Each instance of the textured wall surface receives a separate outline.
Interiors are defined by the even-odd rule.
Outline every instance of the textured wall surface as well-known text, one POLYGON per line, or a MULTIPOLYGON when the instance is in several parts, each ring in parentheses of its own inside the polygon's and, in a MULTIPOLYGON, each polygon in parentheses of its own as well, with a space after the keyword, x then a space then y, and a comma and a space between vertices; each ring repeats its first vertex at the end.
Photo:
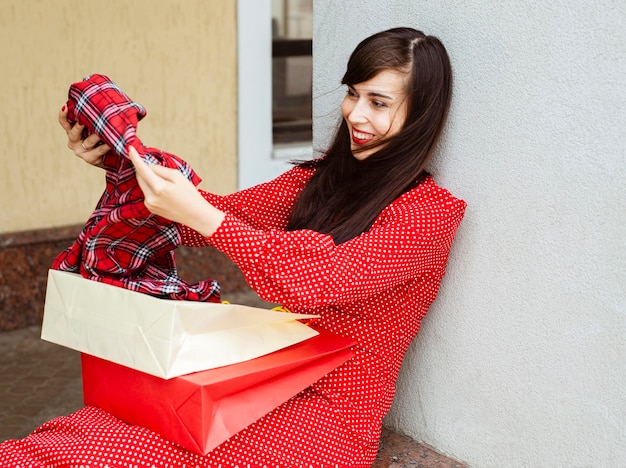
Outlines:
POLYGON ((469 203, 439 296, 407 356, 394 405, 386 423, 475 467, 554 467, 577 466, 622 467, 626 458, 626 339, 626 245, 624 238, 626 205, 626 4, 621 0, 541 2, 537 0, 489 2, 475 0, 434 2, 424 1, 324 0, 315 2, 314 93, 315 143, 320 148, 327 141, 343 91, 338 86, 350 50, 367 35, 392 26, 409 25, 440 37, 449 49, 455 72, 455 98, 448 128, 431 170, 439 182, 469 203))
POLYGON ((203 187, 224 194, 236 188, 236 2, 231 0, 189 0, 182 2, 171 0, 102 1, 88 0, 3 0, 0 4, 0 101, 4 105, 0 117, 0 181, 0 233, 85 223, 104 188, 103 172, 77 160, 67 148, 65 135, 57 122, 57 114, 66 99, 69 85, 92 73, 107 74, 133 99, 146 107, 149 115, 140 123, 138 134, 145 144, 176 153, 189 161, 204 180, 203 187))

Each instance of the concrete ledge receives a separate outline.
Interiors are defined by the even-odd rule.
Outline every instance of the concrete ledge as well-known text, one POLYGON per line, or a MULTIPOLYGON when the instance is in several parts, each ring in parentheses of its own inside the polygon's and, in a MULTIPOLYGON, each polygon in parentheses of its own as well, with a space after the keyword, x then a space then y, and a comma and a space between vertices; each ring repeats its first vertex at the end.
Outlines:
POLYGON ((388 428, 383 428, 380 447, 377 458, 371 468, 466 468, 466 465, 458 461, 440 454, 431 448, 408 437, 400 434, 388 428))

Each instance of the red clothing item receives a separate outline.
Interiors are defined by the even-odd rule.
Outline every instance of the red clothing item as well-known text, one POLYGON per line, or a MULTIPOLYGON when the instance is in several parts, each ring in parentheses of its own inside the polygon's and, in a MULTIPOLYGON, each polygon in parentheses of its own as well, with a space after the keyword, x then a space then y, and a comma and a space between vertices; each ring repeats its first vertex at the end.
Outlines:
POLYGON ((389 205, 379 216, 370 231, 337 246, 330 236, 306 230, 288 232, 284 230, 295 199, 313 171, 294 167, 274 181, 225 197, 204 193, 205 198, 227 213, 225 221, 209 239, 182 226, 183 243, 192 246, 211 245, 223 251, 239 266, 254 289, 266 300, 283 304, 295 311, 319 314, 321 318, 312 325, 357 340, 356 356, 252 425, 235 435, 204 457, 188 452, 145 429, 126 425, 96 408, 87 408, 70 416, 50 421, 24 440, 7 442, 0 447, 0 465, 11 467, 27 463, 33 467, 52 467, 83 464, 92 467, 150 466, 203 467, 265 466, 272 467, 369 467, 376 457, 383 418, 391 405, 402 360, 439 288, 455 232, 463 216, 466 204, 438 186, 430 177, 389 205))
POLYGON ((137 183, 133 166, 126 153, 128 145, 133 145, 145 161, 177 169, 196 185, 202 181, 189 165, 175 155, 144 146, 136 135, 137 124, 147 113, 142 106, 133 102, 107 76, 93 75, 69 87, 68 120, 85 125, 85 136, 96 132, 102 141, 112 148, 103 158, 103 165, 106 170, 106 189, 75 243, 54 260, 52 268, 65 271, 78 272, 86 278, 169 299, 219 302, 219 285, 214 279, 191 285, 178 278, 173 250, 180 244, 180 236, 176 225, 170 221, 151 214, 144 205, 142 192, 137 183))

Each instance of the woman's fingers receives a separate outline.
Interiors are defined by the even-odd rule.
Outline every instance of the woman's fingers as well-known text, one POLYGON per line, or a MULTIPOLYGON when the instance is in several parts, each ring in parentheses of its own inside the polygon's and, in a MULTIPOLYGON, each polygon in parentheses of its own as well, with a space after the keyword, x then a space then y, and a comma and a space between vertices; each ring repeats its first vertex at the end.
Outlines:
POLYGON ((129 145, 128 150, 129 157, 135 168, 137 181, 144 194, 147 204, 148 200, 152 198, 153 193, 158 192, 161 190, 160 186, 163 182, 161 178, 154 172, 155 166, 150 166, 142 160, 135 148, 129 145))
POLYGON ((98 144, 100 140, 99 136, 96 134, 92 134, 84 138, 81 142, 81 147, 85 150, 87 151, 95 149, 98 144))
POLYGON ((129 158, 133 164, 135 169, 137 178, 140 179, 145 180, 149 179, 150 175, 149 174, 149 170, 146 163, 141 159, 136 149, 132 146, 128 146, 128 150, 129 158))
POLYGON ((72 125, 67 119, 67 107, 65 106, 64 105, 59 113, 58 119, 60 124, 65 131, 68 132, 72 129, 72 125))
POLYGON ((181 179, 188 180, 178 170, 154 164, 149 164, 143 161, 143 160, 134 147, 130 146, 128 148, 130 158, 139 176, 154 189, 161 185, 165 186, 162 182, 176 183, 181 179))
POLYGON ((140 177, 148 179, 151 177, 150 170, 147 165, 139 155, 137 151, 134 147, 129 145, 128 150, 129 157, 135 168, 136 172, 140 177))
POLYGON ((103 156, 109 152, 110 148, 106 145, 101 145, 89 150, 85 151, 80 154, 76 155, 86 162, 92 165, 99 167, 103 167, 103 156))
POLYGON ((70 123, 67 118, 67 109, 65 105, 59 113, 58 120, 63 129, 65 130, 68 138, 67 146, 76 153, 81 149, 85 152, 88 148, 84 147, 79 148, 82 142, 82 132, 85 127, 77 123, 75 124, 70 123))
POLYGON ((68 137, 68 147, 73 150, 75 150, 75 145, 81 141, 82 137, 82 133, 84 126, 77 123, 73 124, 69 121, 67 117, 68 113, 66 105, 64 106, 59 113, 58 118, 59 123, 66 132, 68 137))
POLYGON ((91 165, 102 167, 103 163, 103 157, 111 148, 105 144, 97 144, 101 141, 97 135, 91 135, 83 140, 78 139, 77 141, 68 135, 68 147, 74 151, 75 155, 91 165))
POLYGON ((73 124, 67 119, 68 112, 65 105, 58 114, 58 120, 61 126, 66 132, 68 140, 67 146, 74 152, 76 156, 88 163, 102 168, 103 162, 103 157, 110 149, 109 145, 102 144, 98 134, 92 134, 83 139, 84 126, 78 123, 73 124))
MULTIPOLYGON (((68 147, 76 152, 78 146, 80 146, 82 142, 82 134, 84 126, 77 123, 72 126, 72 128, 67 132, 68 140, 68 147)), ((87 148, 83 148, 83 150, 87 150, 87 148)))
POLYGON ((144 203, 146 207, 151 213, 156 214, 168 219, 175 220, 176 214, 178 210, 175 207, 176 200, 171 197, 176 193, 168 193, 172 188, 171 175, 166 170, 163 178, 161 169, 167 169, 157 165, 147 164, 139 155, 134 147, 129 146, 128 151, 129 157, 135 168, 137 181, 144 195, 144 203))

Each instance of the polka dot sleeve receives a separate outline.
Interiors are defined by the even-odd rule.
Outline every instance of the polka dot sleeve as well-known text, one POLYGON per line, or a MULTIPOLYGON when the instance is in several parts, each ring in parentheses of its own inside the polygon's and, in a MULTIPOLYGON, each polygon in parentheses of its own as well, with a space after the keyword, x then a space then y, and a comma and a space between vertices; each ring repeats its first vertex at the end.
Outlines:
POLYGON ((354 301, 375 295, 417 276, 442 277, 454 233, 463 215, 465 203, 455 198, 428 179, 420 188, 405 194, 384 210, 370 231, 337 247, 330 236, 307 230, 287 232, 279 229, 267 230, 257 229, 230 213, 214 235, 204 241, 224 252, 240 267, 253 289, 266 300, 283 303, 287 306, 308 308, 354 301))
MULTIPOLYGON (((204 198, 214 206, 224 212, 235 216, 256 229, 285 229, 295 200, 307 181, 314 171, 295 167, 273 180, 229 195, 223 196, 200 190, 204 198)), ((200 234, 190 229, 181 229, 182 239, 182 244, 190 246, 203 246, 210 245, 200 234)))

